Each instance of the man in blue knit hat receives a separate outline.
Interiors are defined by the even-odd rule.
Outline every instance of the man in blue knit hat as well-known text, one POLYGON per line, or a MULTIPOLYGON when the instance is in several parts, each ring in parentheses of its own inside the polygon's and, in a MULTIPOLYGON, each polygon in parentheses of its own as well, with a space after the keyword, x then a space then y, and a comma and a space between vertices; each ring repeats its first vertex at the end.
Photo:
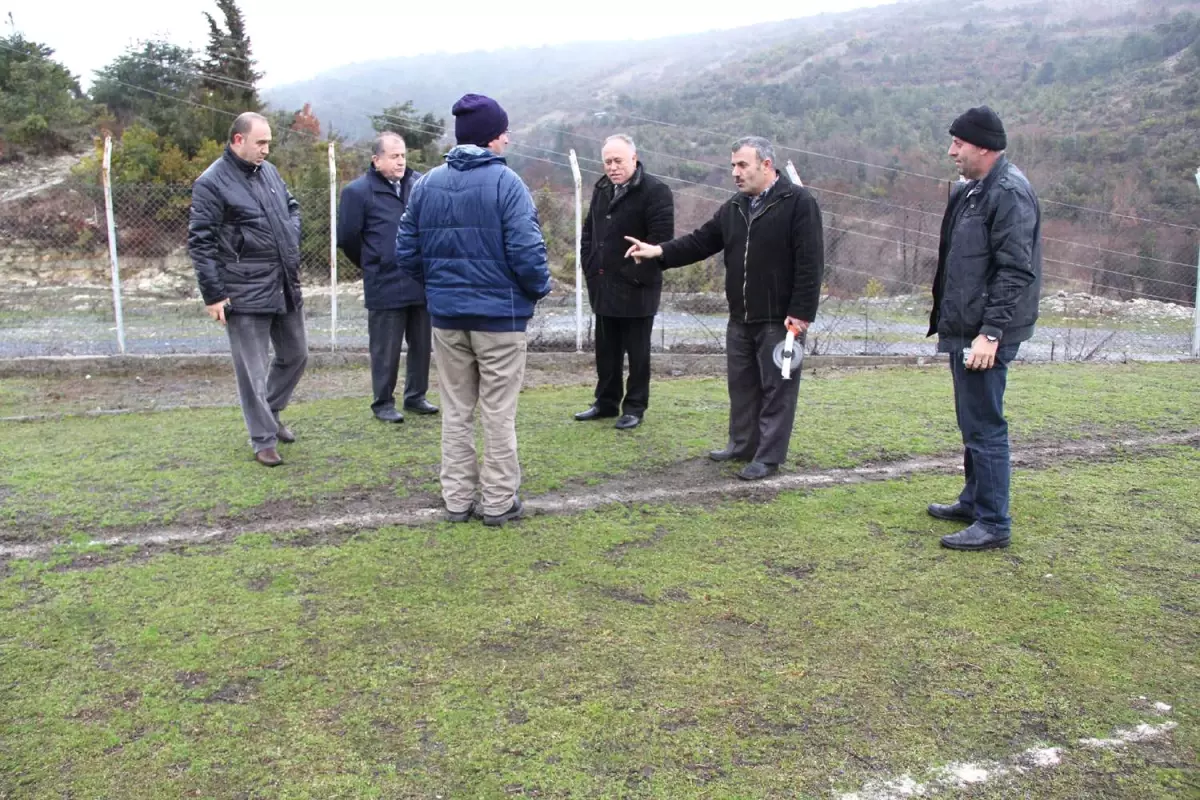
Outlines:
POLYGON ((507 114, 493 98, 467 93, 453 105, 457 145, 446 156, 446 164, 433 169, 414 187, 397 233, 396 256, 398 267, 424 286, 433 329, 433 342, 442 400, 442 493, 450 521, 465 522, 480 514, 486 525, 499 526, 522 516, 515 419, 525 365, 527 324, 537 301, 551 291, 545 244, 530 191, 501 157, 509 142, 507 114), (480 470, 475 449, 474 417, 478 405, 485 433, 483 464, 480 470))

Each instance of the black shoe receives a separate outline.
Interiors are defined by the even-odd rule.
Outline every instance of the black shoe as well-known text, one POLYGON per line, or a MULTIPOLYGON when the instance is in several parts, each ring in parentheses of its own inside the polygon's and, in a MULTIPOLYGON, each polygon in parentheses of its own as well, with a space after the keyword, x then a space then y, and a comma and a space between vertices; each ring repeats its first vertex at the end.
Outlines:
POLYGON ((513 504, 508 510, 498 515, 484 515, 483 520, 484 525, 496 527, 502 526, 507 522, 520 519, 524 514, 524 508, 519 496, 515 496, 513 504))
POLYGON ((431 415, 439 412, 439 408, 423 399, 416 403, 404 405, 405 410, 424 415, 431 415))
POLYGON ((942 546, 954 550, 975 551, 1009 547, 1010 542, 1010 534, 992 534, 976 522, 968 527, 954 534, 942 537, 940 541, 942 546))
POLYGON ((619 415, 614 411, 603 411, 594 405, 585 411, 574 414, 574 419, 578 421, 587 421, 595 419, 615 417, 619 415))
POLYGON ((762 479, 774 474, 778 471, 778 465, 768 464, 756 461, 752 461, 738 473, 738 477, 744 480, 757 480, 762 479))
POLYGON ((280 422, 277 431, 277 440, 282 443, 293 443, 297 440, 294 434, 286 425, 280 422))
POLYGON ((474 517, 478 516, 476 508, 473 503, 467 510, 460 512, 454 512, 447 510, 447 521, 454 523, 467 523, 474 517))
POLYGON ((387 408, 375 412, 375 417, 381 421, 391 423, 402 423, 404 419, 403 415, 394 408, 387 408))
POLYGON ((723 450, 718 450, 710 451, 708 455, 711 460, 718 462, 724 462, 732 460, 744 460, 744 459, 736 455, 734 451, 730 449, 725 449, 723 450))
POLYGON ((625 430, 635 428, 640 425, 642 420, 640 416, 629 414, 625 414, 620 417, 615 424, 615 428, 625 430))
POLYGON ((942 504, 932 503, 927 506, 927 512, 929 515, 939 519, 954 521, 962 521, 970 523, 975 522, 974 514, 968 511, 961 502, 955 501, 954 503, 948 504, 942 504))

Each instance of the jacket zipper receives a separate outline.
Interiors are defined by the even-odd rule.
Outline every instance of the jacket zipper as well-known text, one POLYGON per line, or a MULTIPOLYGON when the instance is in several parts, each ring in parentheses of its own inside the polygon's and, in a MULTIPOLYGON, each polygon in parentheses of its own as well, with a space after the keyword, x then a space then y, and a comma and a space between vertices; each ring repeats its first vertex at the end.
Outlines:
POLYGON ((747 216, 746 212, 742 210, 741 206, 737 205, 738 210, 746 221, 747 225, 747 230, 746 241, 743 258, 743 323, 748 322, 748 300, 747 295, 748 273, 748 257, 750 242, 750 234, 753 220, 763 215, 768 210, 783 199, 781 196, 764 208, 759 214, 747 216))

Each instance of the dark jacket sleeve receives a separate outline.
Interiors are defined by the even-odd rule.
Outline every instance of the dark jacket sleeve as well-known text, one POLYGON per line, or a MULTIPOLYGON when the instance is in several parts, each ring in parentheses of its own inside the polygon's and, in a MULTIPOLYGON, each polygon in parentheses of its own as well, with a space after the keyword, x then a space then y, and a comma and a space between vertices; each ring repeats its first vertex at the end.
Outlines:
POLYGON ((344 188, 342 193, 337 224, 337 243, 352 263, 361 268, 362 232, 366 205, 353 182, 344 188))
POLYGON ((664 269, 679 267, 698 262, 717 254, 724 249, 724 242, 720 216, 726 211, 726 206, 722 205, 710 220, 690 234, 662 243, 663 252, 662 265, 664 269))
POLYGON ((599 194, 599 189, 594 189, 587 211, 584 215, 581 229, 580 254, 585 273, 587 273, 586 268, 590 261, 590 257, 593 244, 592 239, 593 234, 592 213, 596 206, 599 194))
POLYGON ((808 192, 801 189, 793 208, 792 225, 792 236, 794 271, 792 295, 788 307, 788 315, 807 322, 814 322, 818 309, 824 266, 823 227, 821 213, 817 202, 808 192))
POLYGON ((998 193, 996 208, 990 231, 990 248, 994 270, 988 286, 988 303, 984 310, 980 333, 1000 337, 1008 326, 1023 292, 1037 277, 1032 261, 1037 220, 1037 211, 1034 199, 1016 188, 1006 188, 998 193))
POLYGON ((396 266, 415 281, 424 286, 425 282, 424 268, 419 239, 419 216, 424 193, 424 181, 418 181, 411 191, 408 202, 399 224, 396 237, 396 266))
POLYGON ((223 217, 222 202, 214 187, 207 180, 199 180, 193 185, 187 244, 197 277, 203 301, 208 306, 226 298, 227 294, 220 273, 219 238, 223 217))
POLYGON ((551 286, 545 242, 541 231, 536 209, 529 191, 517 175, 509 170, 501 181, 502 220, 506 261, 523 293, 534 301, 549 295, 551 286))
POLYGON ((298 247, 302 239, 302 225, 300 211, 300 204, 285 185, 285 190, 287 194, 287 204, 289 212, 290 221, 296 236, 296 244, 298 247))
MULTIPOLYGON (((647 240, 653 244, 661 244, 669 241, 674 237, 675 225, 673 191, 665 184, 658 184, 655 188, 647 203, 647 240)), ((659 259, 658 266, 663 266, 663 260, 659 259)))

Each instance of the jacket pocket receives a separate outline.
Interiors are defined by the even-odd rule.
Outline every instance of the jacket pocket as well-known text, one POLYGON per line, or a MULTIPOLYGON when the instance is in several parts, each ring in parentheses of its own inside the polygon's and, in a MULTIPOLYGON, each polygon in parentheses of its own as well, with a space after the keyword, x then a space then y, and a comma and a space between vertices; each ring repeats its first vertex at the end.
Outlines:
POLYGON ((220 271, 227 294, 235 311, 240 310, 262 310, 271 309, 277 306, 276 295, 281 287, 276 265, 270 261, 259 261, 242 261, 224 265, 220 271))

